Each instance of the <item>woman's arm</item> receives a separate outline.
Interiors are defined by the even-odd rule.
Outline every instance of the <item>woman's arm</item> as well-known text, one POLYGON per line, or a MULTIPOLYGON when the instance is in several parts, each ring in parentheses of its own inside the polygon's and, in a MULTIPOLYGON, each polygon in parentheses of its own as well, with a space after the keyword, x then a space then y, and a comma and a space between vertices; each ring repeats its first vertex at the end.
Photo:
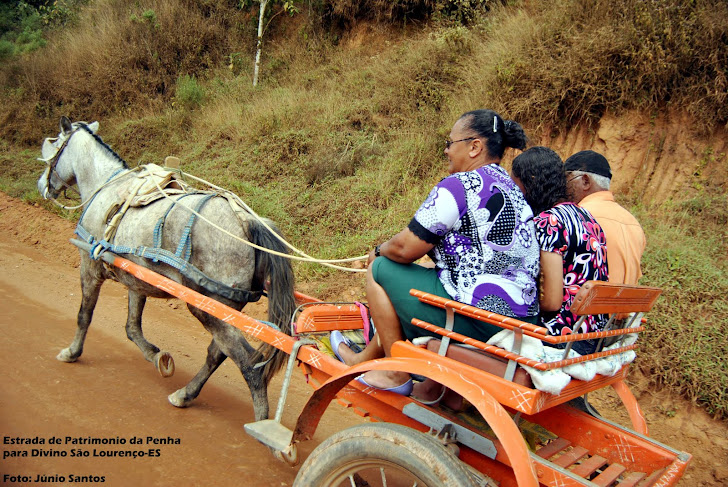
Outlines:
MULTIPOLYGON (((400 263, 412 263, 426 254, 434 247, 434 244, 430 244, 421 239, 412 232, 409 228, 405 228, 389 240, 380 245, 380 255, 388 258, 393 261, 400 263)), ((370 256, 369 261, 370 263, 374 258, 373 250, 370 256)))
POLYGON ((560 310, 563 302, 564 289, 563 278, 564 280, 563 261, 562 257, 559 253, 542 251, 540 253, 541 272, 539 302, 542 311, 556 311, 560 310))

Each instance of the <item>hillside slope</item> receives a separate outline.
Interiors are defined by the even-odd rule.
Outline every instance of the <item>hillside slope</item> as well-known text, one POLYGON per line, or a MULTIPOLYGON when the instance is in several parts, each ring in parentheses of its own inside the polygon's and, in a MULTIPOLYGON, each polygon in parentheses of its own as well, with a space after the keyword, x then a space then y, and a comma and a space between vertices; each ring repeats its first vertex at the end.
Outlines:
POLYGON ((551 146, 564 157, 581 150, 591 149, 604 154, 612 167, 614 192, 624 198, 650 206, 657 206, 670 200, 680 201, 706 194, 721 195, 728 189, 728 131, 722 128, 716 130, 708 136, 699 136, 689 130, 691 118, 685 113, 664 113, 656 117, 639 111, 631 111, 615 115, 608 112, 596 125, 596 129, 583 127, 571 129, 554 137, 546 136, 541 138, 541 144, 551 146))
MULTIPOLYGON (((728 276, 728 144, 726 91, 728 70, 728 5, 723 1, 566 0, 555 10, 551 1, 531 0, 493 8, 465 26, 450 19, 372 21, 372 16, 335 22, 312 7, 357 3, 332 0, 310 3, 293 17, 271 10, 264 48, 261 85, 251 87, 257 9, 220 0, 202 2, 100 0, 84 2, 76 23, 46 33, 49 45, 1 64, 0 73, 4 111, 0 115, 0 191, 42 204, 34 186, 40 169, 36 160, 42 138, 56 135, 59 116, 101 122, 100 136, 132 166, 179 155, 184 170, 237 192, 259 213, 275 220, 295 245, 320 258, 359 256, 404 227, 433 184, 445 174, 442 141, 461 112, 486 106, 522 123, 535 143, 551 146, 564 157, 587 147, 604 153, 614 167, 616 195, 642 222, 648 237, 643 283, 665 288, 644 343, 641 367, 653 385, 666 385, 703 405, 710 414, 728 417, 728 342, 728 276)), ((335 294, 343 286, 361 298, 361 281, 316 266, 297 265, 298 279, 317 284, 316 295, 335 294)))

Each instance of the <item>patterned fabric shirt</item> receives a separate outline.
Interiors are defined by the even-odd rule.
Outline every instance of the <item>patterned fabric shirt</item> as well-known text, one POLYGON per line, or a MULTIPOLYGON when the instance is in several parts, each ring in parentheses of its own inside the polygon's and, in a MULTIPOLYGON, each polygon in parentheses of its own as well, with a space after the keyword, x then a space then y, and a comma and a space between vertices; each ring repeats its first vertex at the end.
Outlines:
MULTIPOLYGON (((577 293, 582 285, 589 280, 608 281, 607 254, 606 239, 600 226, 589 212, 573 203, 568 202, 559 204, 541 213, 534 218, 536 225, 538 241, 542 251, 559 253, 563 259, 563 271, 564 293, 561 309, 556 312, 542 312, 539 324, 549 329, 551 335, 561 335, 592 332, 602 330, 607 321, 606 315, 589 316, 578 330, 573 329, 578 319, 571 313, 570 308, 577 293)), ((592 341, 574 342, 573 349, 581 354, 592 353, 597 342, 592 341)))
POLYGON ((429 254, 436 265, 439 278, 448 294, 455 300, 510 317, 533 317, 539 313, 536 282, 539 269, 539 249, 535 234, 532 212, 519 189, 500 166, 492 164, 472 171, 452 174, 437 183, 408 226, 416 236, 435 246, 429 254))

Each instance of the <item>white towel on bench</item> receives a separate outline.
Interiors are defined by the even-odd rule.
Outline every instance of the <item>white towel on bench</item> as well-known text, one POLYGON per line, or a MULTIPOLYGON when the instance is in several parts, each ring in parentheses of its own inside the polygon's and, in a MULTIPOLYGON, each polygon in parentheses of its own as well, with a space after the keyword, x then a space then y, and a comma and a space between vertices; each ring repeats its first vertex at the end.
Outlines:
MULTIPOLYGON (((632 362, 636 356, 633 350, 590 361, 575 364, 559 369, 540 371, 531 367, 522 366, 530 375, 536 389, 557 395, 566 387, 572 378, 587 381, 591 380, 598 374, 606 376, 613 376, 620 370, 623 365, 632 362)), ((546 363, 563 360, 564 350, 546 345, 540 340, 524 334, 520 354, 524 357, 546 363)), ((514 333, 510 330, 503 330, 486 342, 514 353, 514 333)), ((630 334, 603 350, 608 350, 625 346, 634 343, 637 338, 637 334, 630 334)), ((582 356, 571 349, 568 358, 582 356)))

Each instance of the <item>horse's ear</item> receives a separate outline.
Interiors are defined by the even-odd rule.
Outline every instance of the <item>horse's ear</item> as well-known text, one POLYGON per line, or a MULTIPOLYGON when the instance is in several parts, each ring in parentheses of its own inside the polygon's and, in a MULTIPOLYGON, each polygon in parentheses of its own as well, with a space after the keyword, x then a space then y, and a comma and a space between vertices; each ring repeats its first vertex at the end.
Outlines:
POLYGON ((99 127, 99 123, 98 121, 94 121, 94 122, 88 124, 87 126, 93 133, 97 133, 99 127))
POLYGON ((73 129, 71 121, 65 116, 62 116, 60 122, 60 129, 62 134, 70 133, 73 129))

